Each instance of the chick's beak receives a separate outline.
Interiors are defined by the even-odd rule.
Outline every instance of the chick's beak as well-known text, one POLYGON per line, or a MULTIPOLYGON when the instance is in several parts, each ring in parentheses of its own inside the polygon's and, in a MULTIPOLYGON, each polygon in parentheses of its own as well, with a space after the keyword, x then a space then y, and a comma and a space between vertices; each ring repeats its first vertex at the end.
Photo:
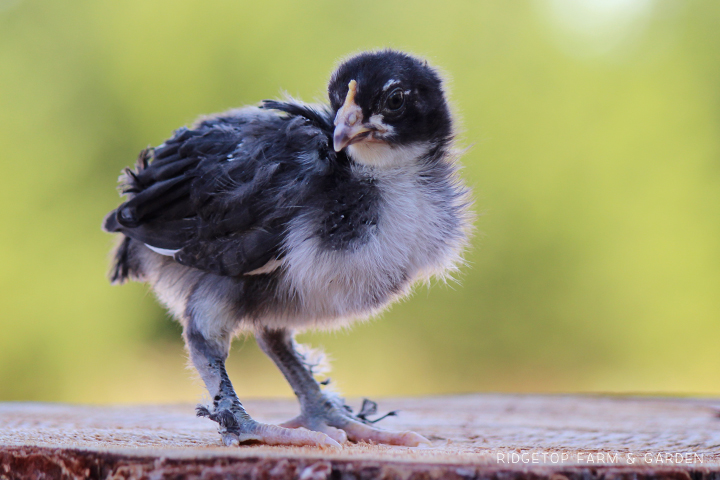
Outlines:
POLYGON ((348 92, 344 103, 337 114, 334 123, 335 127, 333 139, 334 145, 334 149, 337 153, 350 144, 365 137, 367 133, 373 130, 363 123, 362 109, 355 103, 355 97, 357 90, 357 81, 351 80, 348 86, 348 92))

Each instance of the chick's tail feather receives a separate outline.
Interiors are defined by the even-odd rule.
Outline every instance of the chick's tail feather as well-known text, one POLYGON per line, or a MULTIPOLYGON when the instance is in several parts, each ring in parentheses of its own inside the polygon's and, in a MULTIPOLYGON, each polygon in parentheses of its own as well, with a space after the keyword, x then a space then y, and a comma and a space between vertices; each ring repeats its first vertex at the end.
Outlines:
POLYGON ((128 279, 138 277, 139 275, 135 268, 133 268, 131 245, 131 238, 123 235, 122 240, 118 245, 114 252, 112 265, 109 273, 109 277, 112 284, 124 284, 128 279))

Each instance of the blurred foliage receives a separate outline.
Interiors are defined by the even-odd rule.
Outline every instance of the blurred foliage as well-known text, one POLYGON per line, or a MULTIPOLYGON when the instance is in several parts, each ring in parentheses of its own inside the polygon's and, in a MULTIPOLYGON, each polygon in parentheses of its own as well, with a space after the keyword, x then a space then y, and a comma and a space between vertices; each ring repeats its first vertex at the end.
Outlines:
MULTIPOLYGON (((302 334, 301 341, 323 346, 334 359, 333 378, 348 395, 393 395, 485 391, 580 391, 720 394, 720 27, 720 4, 714 1, 584 0, 401 2, 317 2, 0 0, 0 224, 0 399, 100 402, 195 401, 203 389, 191 380, 178 330, 142 284, 111 288, 105 277, 112 239, 99 228, 102 217, 119 203, 114 180, 144 146, 160 144, 173 130, 200 115, 279 96, 283 90, 309 101, 323 97, 326 80, 339 58, 358 50, 388 46, 423 54, 447 73, 455 109, 462 119, 461 145, 472 146, 464 158, 464 177, 474 190, 479 214, 477 235, 459 282, 418 288, 416 294, 376 320, 346 332, 302 334)), ((291 394, 283 379, 250 339, 237 341, 228 364, 241 397, 291 394)))

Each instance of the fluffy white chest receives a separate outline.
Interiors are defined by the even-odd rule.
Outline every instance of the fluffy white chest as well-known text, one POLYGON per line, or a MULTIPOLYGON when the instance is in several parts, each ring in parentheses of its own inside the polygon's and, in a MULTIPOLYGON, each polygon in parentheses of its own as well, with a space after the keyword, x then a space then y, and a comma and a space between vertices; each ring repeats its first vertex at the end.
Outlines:
POLYGON ((344 320, 372 315, 388 303, 406 293, 415 280, 429 277, 453 267, 459 258, 462 245, 453 245, 445 239, 443 226, 448 224, 446 216, 452 213, 442 204, 448 199, 440 198, 430 189, 421 187, 417 170, 406 165, 402 168, 382 168, 373 173, 381 198, 377 228, 368 241, 357 248, 345 250, 332 250, 325 247, 317 234, 319 220, 308 215, 297 218, 290 226, 284 263, 286 288, 300 301, 302 321, 329 326, 344 320))

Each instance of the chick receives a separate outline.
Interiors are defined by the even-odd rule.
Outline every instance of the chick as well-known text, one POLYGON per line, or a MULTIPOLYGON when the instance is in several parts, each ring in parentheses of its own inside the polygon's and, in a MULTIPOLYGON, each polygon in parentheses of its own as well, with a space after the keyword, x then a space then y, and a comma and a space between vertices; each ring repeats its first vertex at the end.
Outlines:
POLYGON ((214 401, 211 407, 198 406, 197 414, 215 421, 226 446, 251 440, 271 444, 306 445, 336 445, 350 440, 414 446, 428 441, 414 432, 391 432, 374 427, 363 415, 354 415, 341 398, 322 389, 293 339, 296 331, 314 328, 335 328, 373 315, 408 293, 415 282, 456 270, 466 243, 470 221, 468 191, 458 178, 452 116, 439 74, 423 60, 395 50, 360 53, 339 64, 328 85, 329 105, 308 105, 293 100, 271 101, 203 118, 190 128, 180 128, 163 145, 142 151, 134 170, 126 169, 120 181, 127 200, 105 218, 104 230, 122 234, 111 273, 112 282, 121 283, 129 279, 147 282, 181 325, 189 355, 214 401), (225 368, 232 338, 240 332, 253 332, 261 349, 276 363, 298 397, 301 415, 281 426, 261 424, 250 417, 236 395, 225 368))

